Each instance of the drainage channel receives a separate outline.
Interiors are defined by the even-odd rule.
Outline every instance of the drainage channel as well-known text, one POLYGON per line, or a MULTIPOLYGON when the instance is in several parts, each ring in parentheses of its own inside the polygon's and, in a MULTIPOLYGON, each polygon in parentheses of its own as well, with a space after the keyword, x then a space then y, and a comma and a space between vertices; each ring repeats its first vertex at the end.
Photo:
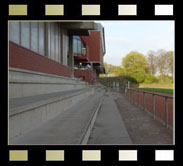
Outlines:
POLYGON ((86 129, 81 138, 80 144, 82 145, 86 145, 89 139, 90 135, 92 131, 92 129, 97 118, 97 116, 101 108, 101 107, 103 100, 103 95, 102 98, 99 103, 97 108, 93 114, 90 120, 89 121, 89 122, 86 129))

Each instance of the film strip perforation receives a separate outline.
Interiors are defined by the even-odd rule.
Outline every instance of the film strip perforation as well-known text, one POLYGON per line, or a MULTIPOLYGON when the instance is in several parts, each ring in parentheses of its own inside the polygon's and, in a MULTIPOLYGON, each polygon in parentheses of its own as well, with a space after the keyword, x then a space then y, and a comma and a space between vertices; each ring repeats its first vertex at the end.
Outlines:
MULTIPOLYGON (((69 160, 69 156, 67 154, 67 150, 60 150, 56 149, 58 150, 48 150, 42 151, 44 158, 44 162, 64 162, 66 161, 69 160), (67 160, 66 159, 65 157, 66 155, 67 157, 67 160)), ((128 149, 130 150, 124 150, 119 149, 121 150, 115 150, 115 156, 113 156, 116 161, 121 162, 136 161, 140 161, 139 154, 140 150, 128 149)), ((82 156, 77 159, 84 162, 87 162, 96 161, 100 162, 104 160, 105 160, 104 157, 103 153, 105 152, 104 150, 96 149, 95 150, 91 149, 86 149, 88 150, 81 150, 80 152, 80 156, 82 156)), ((9 154, 8 154, 10 163, 11 162, 27 162, 30 160, 32 160, 32 155, 30 158, 30 154, 29 150, 9 150, 9 154)), ((161 149, 157 150, 154 150, 154 155, 153 159, 155 162, 162 161, 174 161, 174 150, 170 149, 166 150, 161 149)), ((108 156, 110 154, 111 156, 110 152, 108 152, 108 156)), ((33 151, 30 153, 34 153, 33 151)))
MULTIPOLYGON (((7 149, 12 149, 7 151, 7 165, 12 166, 31 166, 36 164, 45 166, 68 165, 72 165, 73 162, 77 165, 104 165, 109 163, 115 165, 128 165, 129 162, 133 165, 143 166, 150 162, 151 162, 155 165, 173 165, 182 157, 178 157, 174 145, 172 146, 166 145, 159 148, 156 144, 154 149, 154 146, 144 148, 139 146, 134 145, 126 146, 120 145, 120 147, 113 145, 109 147, 101 145, 93 147, 93 146, 64 146, 60 145, 55 148, 55 146, 38 146, 20 147, 8 145, 7 149)), ((30 1, 20 0, 19 2, 15 1, 8 4, 8 10, 7 14, 8 19, 39 20, 105 20, 155 20, 171 20, 175 18, 175 1, 173 0, 162 1, 156 0, 149 2, 142 3, 141 0, 133 0, 128 3, 128 0, 115 0, 111 4, 107 2, 105 7, 105 2, 93 0, 95 1, 87 0, 79 1, 79 3, 75 2, 72 5, 68 0, 58 1, 50 1, 48 0, 43 2, 33 3, 30 1)))
MULTIPOLYGON (((137 16, 138 18, 139 9, 142 10, 144 9, 142 8, 140 8, 138 4, 125 4, 121 3, 116 6, 117 10, 117 16, 137 16)), ((44 11, 41 13, 44 13, 44 16, 67 16, 67 14, 63 11, 65 10, 65 6, 64 3, 59 3, 61 4, 45 4, 44 7, 44 11)), ((154 12, 153 14, 151 9, 150 11, 152 16, 173 16, 174 14, 174 5, 172 4, 154 4, 153 9, 154 9, 153 12, 154 12)), ((81 16, 100 16, 102 15, 101 11, 102 13, 101 7, 103 7, 105 9, 101 4, 82 4, 80 10, 81 16)), ((29 11, 31 11, 31 10, 28 4, 9 4, 9 16, 25 16, 29 15, 29 11)))

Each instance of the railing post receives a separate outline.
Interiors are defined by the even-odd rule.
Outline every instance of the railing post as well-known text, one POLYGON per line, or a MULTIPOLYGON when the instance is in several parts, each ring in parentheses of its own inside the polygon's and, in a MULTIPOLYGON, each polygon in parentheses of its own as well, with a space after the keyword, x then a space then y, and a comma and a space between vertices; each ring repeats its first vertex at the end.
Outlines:
POLYGON ((168 97, 165 97, 165 124, 168 129, 168 97))
POLYGON ((153 117, 155 120, 155 95, 153 93, 153 117))

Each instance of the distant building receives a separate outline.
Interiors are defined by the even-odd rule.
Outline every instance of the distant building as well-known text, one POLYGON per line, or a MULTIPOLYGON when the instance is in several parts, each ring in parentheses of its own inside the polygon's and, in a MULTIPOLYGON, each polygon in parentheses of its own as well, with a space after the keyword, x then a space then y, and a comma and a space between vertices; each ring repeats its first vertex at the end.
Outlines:
POLYGON ((94 83, 99 82, 98 78, 100 73, 104 73, 105 71, 103 61, 103 57, 105 53, 105 48, 104 31, 102 27, 100 31, 90 31, 90 35, 88 36, 78 36, 74 37, 74 56, 75 68, 74 73, 75 77, 79 77, 86 81, 90 83, 94 83), (80 45, 82 46, 77 46, 80 45), (79 47, 79 52, 78 50, 79 47))

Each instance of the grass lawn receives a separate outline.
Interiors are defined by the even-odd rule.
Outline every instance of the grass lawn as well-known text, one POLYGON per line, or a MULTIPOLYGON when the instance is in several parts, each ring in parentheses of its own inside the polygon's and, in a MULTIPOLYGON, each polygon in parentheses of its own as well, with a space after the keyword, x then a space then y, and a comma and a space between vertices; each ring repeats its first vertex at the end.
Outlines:
POLYGON ((140 88, 138 89, 148 91, 157 92, 170 94, 173 94, 173 89, 157 88, 140 88))

